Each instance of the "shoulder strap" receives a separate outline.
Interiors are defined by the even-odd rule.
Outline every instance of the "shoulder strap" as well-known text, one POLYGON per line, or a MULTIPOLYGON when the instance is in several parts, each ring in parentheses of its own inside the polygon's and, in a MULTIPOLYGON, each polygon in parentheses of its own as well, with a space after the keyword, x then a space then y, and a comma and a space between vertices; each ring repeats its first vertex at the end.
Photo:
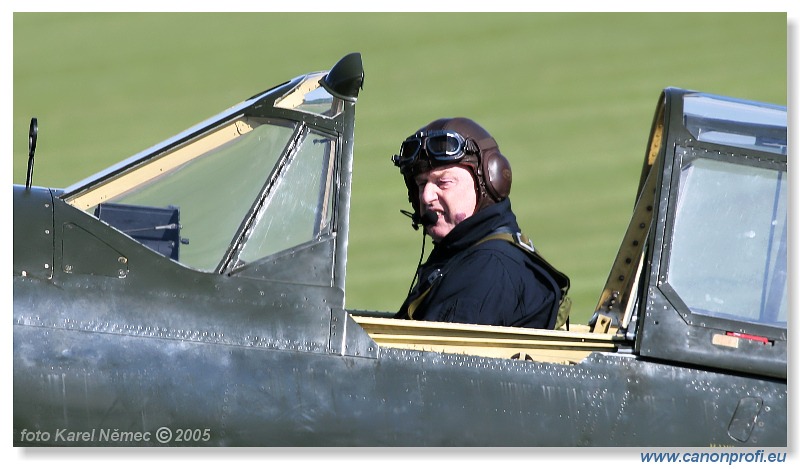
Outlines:
POLYGON ((413 319, 413 315, 417 308, 422 302, 428 294, 434 285, 432 284, 412 301, 409 304, 407 308, 407 314, 409 319, 413 319))
POLYGON ((552 276, 561 291, 561 298, 554 329, 559 329, 566 325, 568 330, 568 322, 571 305, 571 300, 568 296, 568 292, 570 287, 570 280, 568 276, 554 267, 535 249, 531 240, 521 232, 510 232, 501 230, 493 233, 478 241, 475 245, 492 240, 503 240, 512 244, 527 253, 534 263, 539 266, 552 276))

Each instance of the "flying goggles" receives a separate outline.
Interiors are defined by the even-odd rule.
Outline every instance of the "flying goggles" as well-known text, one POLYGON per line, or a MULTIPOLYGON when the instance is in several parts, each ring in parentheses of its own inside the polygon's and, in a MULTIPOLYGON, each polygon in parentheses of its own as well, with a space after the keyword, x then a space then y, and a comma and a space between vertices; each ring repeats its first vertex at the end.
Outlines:
POLYGON ((405 140, 401 145, 400 152, 391 158, 396 166, 400 167, 401 171, 405 172, 420 158, 423 151, 430 164, 436 166, 461 162, 466 154, 475 154, 480 153, 477 144, 471 139, 466 139, 459 133, 449 130, 433 130, 419 132, 405 140))

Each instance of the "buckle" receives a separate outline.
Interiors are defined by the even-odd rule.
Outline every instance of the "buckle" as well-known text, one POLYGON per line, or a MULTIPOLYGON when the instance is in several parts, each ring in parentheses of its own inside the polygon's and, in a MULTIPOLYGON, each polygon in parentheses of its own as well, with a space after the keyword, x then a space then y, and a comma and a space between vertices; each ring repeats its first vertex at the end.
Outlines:
POLYGON ((441 268, 437 268, 428 275, 426 279, 427 283, 431 285, 439 278, 443 276, 442 274, 442 270, 441 268))
POLYGON ((535 248, 531 240, 526 236, 524 236, 521 232, 517 232, 513 235, 516 244, 522 248, 532 253, 535 253, 535 248))

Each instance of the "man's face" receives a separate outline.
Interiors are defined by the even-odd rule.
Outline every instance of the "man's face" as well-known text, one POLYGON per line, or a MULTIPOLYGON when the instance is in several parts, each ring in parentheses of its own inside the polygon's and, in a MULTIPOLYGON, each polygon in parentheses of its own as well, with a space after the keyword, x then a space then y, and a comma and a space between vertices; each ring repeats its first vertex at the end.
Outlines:
POLYGON ((439 241, 443 238, 459 223, 474 214, 477 200, 474 180, 470 171, 463 167, 455 165, 438 167, 414 177, 417 184, 420 203, 420 214, 430 211, 437 214, 438 218, 435 224, 426 228, 427 232, 435 241, 439 241))

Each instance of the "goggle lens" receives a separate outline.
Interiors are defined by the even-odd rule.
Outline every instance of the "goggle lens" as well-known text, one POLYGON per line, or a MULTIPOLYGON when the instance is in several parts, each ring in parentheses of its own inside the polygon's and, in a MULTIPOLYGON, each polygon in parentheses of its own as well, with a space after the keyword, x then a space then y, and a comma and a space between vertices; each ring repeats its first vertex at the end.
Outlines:
POLYGON ((419 152, 422 143, 419 138, 409 138, 402 143, 400 151, 399 156, 401 163, 407 164, 415 160, 419 152))
POLYGON ((463 153, 463 145, 461 144, 462 140, 457 139, 454 135, 440 135, 426 138, 426 150, 429 155, 437 157, 442 156, 451 156, 463 153))

